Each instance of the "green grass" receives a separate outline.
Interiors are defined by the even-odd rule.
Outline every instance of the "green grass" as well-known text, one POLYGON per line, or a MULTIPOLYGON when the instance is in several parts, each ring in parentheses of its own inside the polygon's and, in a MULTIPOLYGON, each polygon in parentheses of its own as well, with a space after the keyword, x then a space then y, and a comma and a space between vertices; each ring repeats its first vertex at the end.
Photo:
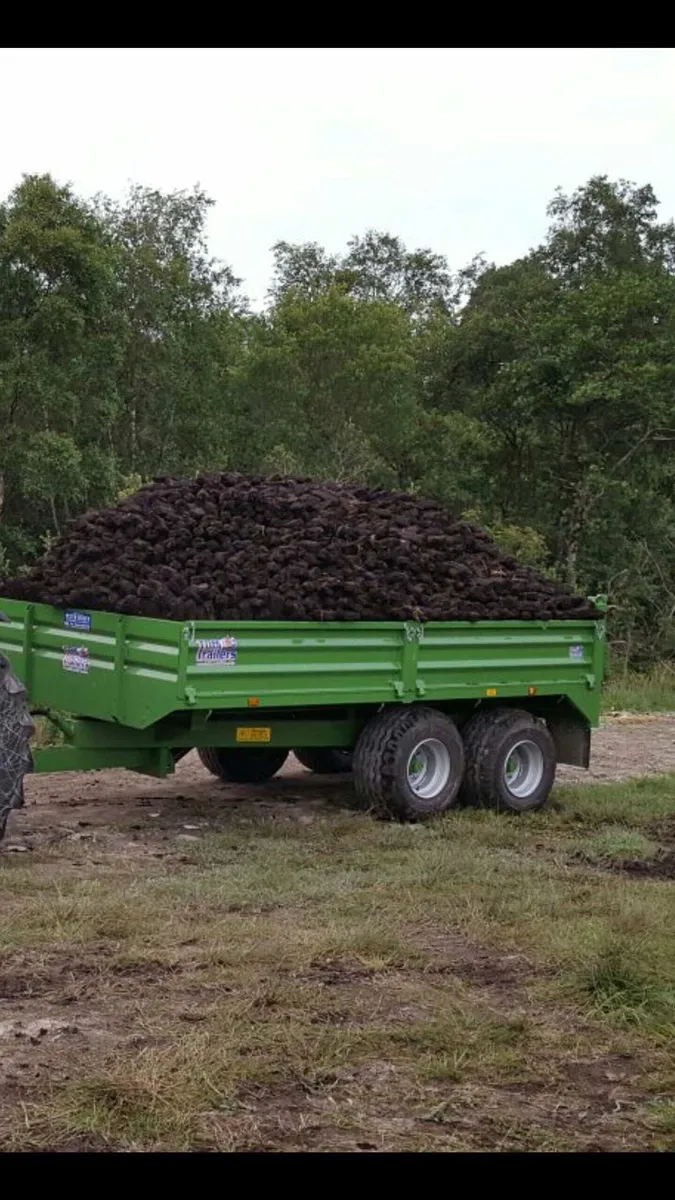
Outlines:
POLYGON ((0 1136, 6 1148, 235 1149, 590 1149, 673 1148, 671 1041, 675 1032, 674 900, 672 882, 622 873, 624 859, 656 860, 675 840, 675 777, 558 791, 547 811, 516 820, 488 812, 454 811, 437 823, 419 827, 379 823, 326 802, 301 824, 297 806, 222 805, 199 842, 177 842, 186 813, 113 829, 104 813, 89 842, 64 840, 28 854, 0 857, 0 1136), (64 1023, 59 1034, 2 1035, 3 1023, 47 1020, 64 1023))
POLYGON ((609 825, 580 840, 577 852, 589 863, 605 863, 655 859, 659 849, 658 843, 653 839, 647 837, 642 833, 627 826, 609 825))
POLYGON ((617 671, 608 679, 603 692, 603 711, 617 711, 643 713, 660 712, 675 712, 675 664, 663 663, 654 666, 645 672, 627 671, 617 671))
POLYGON ((615 939, 602 948, 582 970, 581 979, 591 1001, 599 1013, 612 1021, 631 1025, 654 1024, 666 1031, 675 1031, 675 987, 672 982, 663 982, 663 978, 645 959, 635 956, 632 939, 615 939))

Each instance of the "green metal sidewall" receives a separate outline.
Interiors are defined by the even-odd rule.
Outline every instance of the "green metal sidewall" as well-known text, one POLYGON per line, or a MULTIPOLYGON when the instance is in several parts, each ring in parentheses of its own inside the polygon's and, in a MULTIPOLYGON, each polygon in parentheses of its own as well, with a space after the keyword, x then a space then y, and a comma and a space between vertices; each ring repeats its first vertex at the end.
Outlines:
POLYGON ((396 623, 173 622, 95 612, 85 613, 91 628, 77 631, 66 627, 63 611, 0 598, 0 608, 10 620, 0 624, 0 649, 29 690, 32 704, 143 731, 173 714, 239 713, 238 719, 271 720, 274 710, 367 709, 383 704, 420 702, 441 706, 522 700, 530 704, 563 696, 589 725, 598 724, 605 653, 605 621, 568 622, 396 623), (200 662, 200 644, 234 638, 229 661, 200 662))

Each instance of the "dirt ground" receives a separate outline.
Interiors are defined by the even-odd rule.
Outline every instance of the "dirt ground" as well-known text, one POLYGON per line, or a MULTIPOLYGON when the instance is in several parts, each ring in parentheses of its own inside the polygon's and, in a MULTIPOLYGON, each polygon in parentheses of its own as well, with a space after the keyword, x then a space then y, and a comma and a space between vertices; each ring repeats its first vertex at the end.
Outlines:
MULTIPOLYGON (((369 922, 380 920, 377 895, 388 883, 389 839, 432 865, 426 887, 445 904, 445 870, 475 871, 474 887, 484 887, 479 855, 495 855, 500 872, 509 872, 522 822, 466 826, 466 861, 449 842, 434 843, 426 860, 422 843, 434 830, 375 831, 362 868, 358 868, 358 813, 351 780, 314 777, 291 756, 280 775, 264 786, 222 785, 190 753, 166 781, 113 771, 28 778, 25 809, 12 815, 2 855, 35 889, 55 887, 55 945, 45 942, 41 897, 30 898, 27 920, 34 923, 34 945, 10 938, 0 955, 0 1144, 74 1149, 199 1147, 195 1127, 206 1149, 275 1149, 629 1149, 651 1144, 649 1094, 638 1082, 644 1065, 618 1034, 598 1040, 598 1030, 562 1003, 552 1019, 545 997, 552 969, 534 968, 529 956, 486 948, 447 916, 428 924, 425 895, 410 916, 412 953, 387 949, 388 929, 349 916, 350 941, 327 941, 321 928, 323 882, 312 883, 318 899, 309 903, 284 875, 288 910, 265 892, 267 873, 277 870, 274 837, 260 842, 264 869, 239 878, 243 839, 253 838, 261 818, 296 830, 293 852, 304 853, 302 838, 313 837, 335 878, 336 909, 350 905, 350 888, 338 879, 341 839, 350 844, 349 870, 371 871, 369 922), (208 1026, 210 1053, 235 1030, 241 1049, 233 1050, 226 1071, 240 1053, 250 1072, 263 1043, 246 1040, 260 1035, 277 1064, 263 1080, 232 1084, 237 1101, 225 1112, 195 1099, 189 1132, 179 1127, 181 1105, 154 1092, 155 1080, 185 1077, 185 1088, 196 1086, 179 1054, 184 1042, 199 1051, 208 1026), (178 891, 170 930, 154 928, 154 884, 145 869, 154 862, 168 880, 195 879, 187 894, 204 927, 191 929, 178 891), (239 992, 234 960, 223 959, 211 933, 243 938, 238 968, 257 972, 239 992), (305 1002, 310 1015, 302 1029, 304 1061, 290 1071, 291 1044, 283 1030, 305 1002), (493 1085, 489 1071, 511 1078, 512 1062, 549 1060, 553 1070, 493 1085), (98 1058, 123 1063, 119 1074, 97 1075, 82 1095, 72 1087, 98 1058), (235 839, 212 853, 224 855, 221 876, 199 847, 211 832, 235 839), (359 1038, 380 1037, 389 1048, 359 1067, 359 1038), (96 897, 114 871, 120 890, 118 899, 96 897), (457 1049, 439 1068, 438 1032, 457 1049), (55 1089, 55 1108, 44 1117, 45 1097, 55 1089), (224 907, 221 878, 235 890, 224 907), (45 883, 37 884, 30 864, 39 862, 45 883), (459 1015, 471 988, 471 1018, 459 1015), (322 1074, 313 1058, 328 1054, 322 1074), (78 1097, 59 1109, 61 1094, 78 1097), (60 950, 58 939, 83 953, 60 950)), ((637 718, 616 715, 594 734, 591 771, 560 768, 560 784, 607 782, 675 772, 675 715, 637 718)), ((605 873, 567 858, 562 870, 571 910, 578 899, 568 870, 588 870, 598 890, 617 887, 605 873)), ((561 869, 542 823, 536 833, 534 871, 561 869)), ((497 901, 477 893, 475 911, 489 912, 497 901)))
MULTIPOLYGON (((292 754, 277 778, 263 787, 215 783, 194 752, 179 763, 174 776, 161 781, 117 770, 26 778, 26 806, 22 813, 13 815, 6 839, 10 848, 26 840, 39 843, 70 835, 75 827, 84 828, 83 821, 99 828, 120 822, 135 833, 154 820, 163 823, 173 811, 177 818, 184 817, 192 804, 209 806, 209 798, 216 786, 219 800, 255 801, 256 806, 278 807, 279 801, 293 802, 312 810, 327 804, 331 809, 340 804, 349 809, 355 807, 352 783, 336 777, 320 779, 302 768, 292 754), (148 814, 147 809, 155 803, 159 811, 148 814)), ((561 766, 556 777, 560 783, 620 782, 634 777, 664 774, 675 770, 675 715, 609 717, 602 728, 593 733, 591 766, 588 771, 561 766)))

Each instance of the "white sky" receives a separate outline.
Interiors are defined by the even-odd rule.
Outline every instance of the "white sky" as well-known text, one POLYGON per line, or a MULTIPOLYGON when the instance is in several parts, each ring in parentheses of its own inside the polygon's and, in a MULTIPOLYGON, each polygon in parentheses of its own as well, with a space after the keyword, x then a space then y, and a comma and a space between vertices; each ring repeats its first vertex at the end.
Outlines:
POLYGON ((655 186, 663 220, 675 214, 675 51, 671 49, 611 50, 323 50, 0 50, 0 196, 5 196, 24 173, 49 172, 84 196, 100 191, 119 198, 131 181, 168 191, 200 184, 216 202, 208 227, 211 252, 231 264, 255 303, 263 300, 271 275, 271 245, 277 240, 318 241, 330 250, 342 250, 349 236, 372 227, 401 236, 409 247, 427 246, 446 255, 455 269, 479 252, 502 264, 537 244, 546 226, 545 207, 558 183, 568 192, 597 173, 655 186))

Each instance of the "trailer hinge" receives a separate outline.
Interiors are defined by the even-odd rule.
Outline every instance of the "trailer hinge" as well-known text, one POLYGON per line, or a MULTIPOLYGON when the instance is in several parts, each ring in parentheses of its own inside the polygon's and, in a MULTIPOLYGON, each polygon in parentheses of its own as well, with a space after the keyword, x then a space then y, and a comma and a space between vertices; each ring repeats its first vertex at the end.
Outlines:
POLYGON ((403 683, 397 680, 398 681, 393 681, 393 689, 396 696, 401 699, 403 698, 405 689, 403 683))
POLYGON ((609 598, 607 594, 601 594, 599 595, 589 597, 589 602, 591 603, 599 610, 606 613, 609 606, 609 598))
POLYGON ((589 674, 585 676, 586 683, 588 688, 592 690, 596 687, 596 676, 593 674, 589 674))
POLYGON ((405 641, 421 643, 424 636, 424 627, 420 623, 411 621, 405 623, 404 632, 405 641))
POLYGON ((196 703, 196 691, 195 687, 191 686, 187 686, 185 689, 185 696, 187 703, 192 705, 196 703))

